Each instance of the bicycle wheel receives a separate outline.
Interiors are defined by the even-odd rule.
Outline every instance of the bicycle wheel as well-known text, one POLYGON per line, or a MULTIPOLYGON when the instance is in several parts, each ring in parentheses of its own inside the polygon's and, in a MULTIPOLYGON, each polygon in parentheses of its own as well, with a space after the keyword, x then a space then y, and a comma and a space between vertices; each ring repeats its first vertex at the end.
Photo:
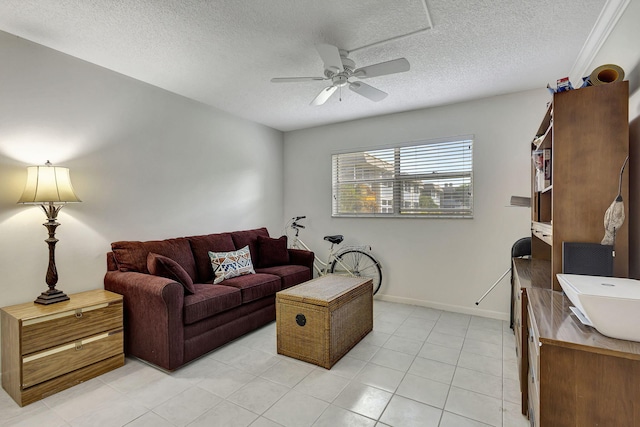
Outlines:
POLYGON ((371 254, 355 249, 351 249, 337 255, 332 264, 330 272, 337 274, 346 274, 361 277, 368 277, 372 279, 373 285, 373 293, 376 294, 381 286, 382 276, 381 268, 379 263, 371 254))

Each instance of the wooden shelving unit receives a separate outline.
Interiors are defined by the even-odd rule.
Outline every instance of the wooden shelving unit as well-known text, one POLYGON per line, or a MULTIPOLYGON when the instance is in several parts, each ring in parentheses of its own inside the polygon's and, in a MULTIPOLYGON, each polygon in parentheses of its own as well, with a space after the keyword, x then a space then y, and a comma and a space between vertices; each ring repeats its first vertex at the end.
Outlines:
MULTIPOLYGON (((535 167, 532 163, 532 257, 551 260, 549 287, 555 290, 562 290, 555 275, 562 272, 562 242, 584 242, 599 243, 604 235, 604 213, 617 194, 620 169, 629 152, 628 109, 628 81, 562 92, 554 95, 531 147, 532 151, 547 149, 551 152, 551 186, 538 190, 536 186, 535 167)), ((628 276, 628 226, 624 226, 616 233, 614 275, 620 277, 628 276)), ((624 200, 628 200, 628 172, 623 177, 622 194, 624 200)))
MULTIPOLYGON (((628 82, 624 81, 563 92, 554 95, 531 146, 532 162, 532 214, 531 237, 532 260, 514 259, 513 304, 514 326, 522 396, 522 413, 528 416, 532 426, 640 425, 640 412, 631 395, 640 389, 640 381, 635 380, 640 369, 640 344, 604 337, 592 328, 581 324, 569 310, 570 302, 562 293, 556 275, 562 272, 562 242, 600 243, 604 235, 604 213, 618 194, 620 170, 629 152, 628 108, 629 96, 628 82), (549 149, 551 173, 549 185, 537 179, 534 151, 549 149)), ((628 277, 628 224, 616 232, 614 276, 628 277)), ((624 173, 622 183, 622 191, 627 217, 629 196, 628 173, 624 173)))

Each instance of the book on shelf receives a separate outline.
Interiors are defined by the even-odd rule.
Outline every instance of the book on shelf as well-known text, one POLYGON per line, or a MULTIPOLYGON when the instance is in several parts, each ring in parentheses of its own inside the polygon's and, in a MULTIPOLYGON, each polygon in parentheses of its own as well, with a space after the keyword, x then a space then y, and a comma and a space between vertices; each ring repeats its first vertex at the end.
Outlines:
POLYGON ((548 188, 552 183, 552 168, 551 153, 551 149, 543 149, 543 162, 544 184, 544 188, 548 188))
POLYGON ((532 152, 532 159, 535 173, 534 186, 534 191, 539 192, 545 188, 544 183, 544 150, 536 150, 532 152))
POLYGON ((532 152, 532 159, 535 170, 535 191, 540 192, 550 187, 552 183, 552 158, 551 149, 544 149, 542 150, 536 150, 532 152))

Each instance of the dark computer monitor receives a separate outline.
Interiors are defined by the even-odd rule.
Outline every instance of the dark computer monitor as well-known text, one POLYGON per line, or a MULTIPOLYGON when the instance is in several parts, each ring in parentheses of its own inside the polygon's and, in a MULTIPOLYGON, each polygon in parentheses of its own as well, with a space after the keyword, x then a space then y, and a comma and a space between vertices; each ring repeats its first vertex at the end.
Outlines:
POLYGON ((570 242, 563 242, 562 255, 562 271, 566 274, 574 274, 613 277, 613 245, 603 245, 596 243, 570 242))

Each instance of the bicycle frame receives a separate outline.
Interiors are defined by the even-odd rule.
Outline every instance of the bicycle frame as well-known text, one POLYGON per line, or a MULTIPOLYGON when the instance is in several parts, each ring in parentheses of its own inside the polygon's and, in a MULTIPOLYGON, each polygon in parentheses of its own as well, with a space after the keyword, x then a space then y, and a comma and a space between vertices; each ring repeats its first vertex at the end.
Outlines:
MULTIPOLYGON (((350 271, 337 256, 339 254, 349 248, 343 248, 338 251, 334 251, 334 244, 332 243, 329 249, 326 262, 324 262, 316 256, 314 256, 314 264, 313 262, 314 270, 317 272, 318 276, 322 276, 326 275, 331 264, 333 260, 336 260, 346 271, 350 271)), ((313 251, 298 237, 298 231, 296 228, 296 233, 292 242, 291 247, 297 249, 303 249, 309 251, 313 251)))
MULTIPOLYGON (((326 262, 324 262, 316 256, 314 256, 314 263, 313 261, 314 270, 321 276, 325 275, 330 264, 331 260, 334 255, 333 250, 333 243, 329 250, 328 256, 326 262)), ((309 251, 313 251, 298 237, 296 229, 296 234, 292 243, 291 247, 297 249, 303 249, 309 251)))

